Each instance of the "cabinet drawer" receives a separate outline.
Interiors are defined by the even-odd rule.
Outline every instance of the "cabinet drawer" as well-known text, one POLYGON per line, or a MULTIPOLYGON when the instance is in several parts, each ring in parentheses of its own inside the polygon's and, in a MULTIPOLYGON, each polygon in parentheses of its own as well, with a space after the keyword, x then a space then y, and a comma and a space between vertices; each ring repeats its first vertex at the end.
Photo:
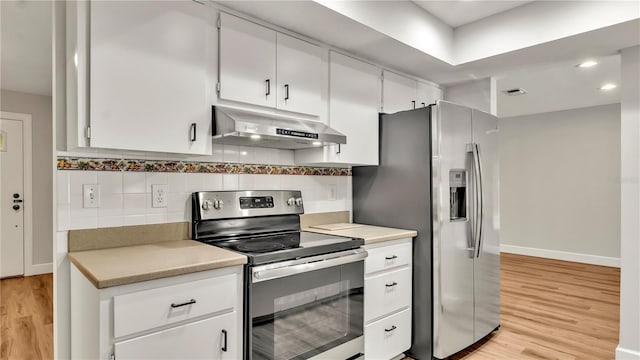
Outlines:
POLYGON ((115 338, 160 326, 216 312, 233 309, 236 302, 237 286, 237 279, 235 273, 218 277, 142 291, 118 296, 114 296, 114 334, 115 338))
POLYGON ((410 348, 411 344, 411 308, 408 309, 375 322, 366 326, 364 330, 365 342, 365 359, 380 359, 388 360, 402 353, 410 348))
POLYGON ((238 347, 240 335, 237 330, 237 312, 231 313, 195 322, 124 341, 115 343, 115 359, 231 359, 238 359, 239 351, 238 347))
POLYGON ((375 248, 367 249, 368 253, 368 256, 365 262, 365 273, 370 274, 378 271, 395 268, 401 266, 410 264, 412 261, 412 244, 410 240, 406 243, 379 247, 375 248))
POLYGON ((379 317, 411 305, 412 283, 412 276, 410 267, 387 273, 365 279, 365 322, 370 321, 379 317))

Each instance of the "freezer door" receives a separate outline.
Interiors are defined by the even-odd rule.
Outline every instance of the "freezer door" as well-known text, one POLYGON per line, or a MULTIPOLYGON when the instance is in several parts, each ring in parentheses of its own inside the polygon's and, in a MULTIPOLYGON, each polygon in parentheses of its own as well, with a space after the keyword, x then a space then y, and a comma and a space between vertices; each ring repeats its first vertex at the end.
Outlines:
POLYGON ((474 268, 475 304, 475 320, 474 341, 481 339, 490 333, 499 326, 500 304, 500 249, 499 232, 500 224, 499 201, 498 125, 496 117, 478 110, 473 110, 472 117, 473 141, 477 146, 477 156, 480 170, 479 177, 482 186, 479 194, 482 203, 480 235, 480 240, 477 245, 474 268))
POLYGON ((435 358, 445 358, 474 343, 474 286, 473 282, 474 248, 471 227, 474 211, 471 194, 473 190, 471 141, 472 137, 471 121, 472 109, 443 101, 439 101, 434 109, 432 148, 433 204, 433 255, 434 333, 433 344, 435 358), (464 198, 460 189, 466 187, 469 191, 464 191, 464 198), (464 208, 460 205, 464 200, 464 208))

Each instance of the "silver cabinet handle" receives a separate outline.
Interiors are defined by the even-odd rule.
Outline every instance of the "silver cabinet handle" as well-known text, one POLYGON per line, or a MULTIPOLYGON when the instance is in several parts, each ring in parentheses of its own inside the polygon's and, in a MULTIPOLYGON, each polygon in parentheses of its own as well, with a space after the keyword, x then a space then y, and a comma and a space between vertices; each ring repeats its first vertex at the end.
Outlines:
POLYGON ((395 255, 391 255, 393 256, 388 256, 384 258, 387 260, 393 260, 397 258, 397 256, 395 255))
POLYGON ((290 85, 286 84, 284 86, 285 91, 285 95, 284 99, 285 101, 289 99, 289 86, 290 85))
POLYGON ((190 138, 191 142, 195 142, 196 140, 196 128, 197 124, 196 123, 192 123, 190 128, 191 136, 190 138))
POLYGON ((223 345, 220 351, 227 352, 228 349, 227 344, 228 335, 227 331, 223 329, 222 331, 223 339, 223 345))
POLYGON ((398 328, 394 325, 390 328, 385 328, 385 332, 391 332, 397 329, 398 328))
POLYGON ((394 281, 395 282, 393 282, 389 284, 385 284, 385 287, 393 287, 397 285, 398 285, 398 283, 394 281))
POLYGON ((189 305, 195 304, 196 302, 196 300, 195 299, 191 299, 188 301, 183 303, 177 304, 173 303, 171 304, 171 308, 177 308, 189 305))
POLYGON ((265 81, 266 85, 266 90, 265 95, 268 96, 270 95, 270 79, 266 79, 265 81))

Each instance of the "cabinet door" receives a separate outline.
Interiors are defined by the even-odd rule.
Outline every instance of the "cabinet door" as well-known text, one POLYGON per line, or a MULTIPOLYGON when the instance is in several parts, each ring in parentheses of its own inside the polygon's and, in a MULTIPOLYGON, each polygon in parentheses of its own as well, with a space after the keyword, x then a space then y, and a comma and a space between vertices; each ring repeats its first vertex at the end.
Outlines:
POLYGON ((321 68, 322 62, 320 55, 322 49, 317 46, 278 32, 277 37, 277 108, 284 110, 314 115, 319 115, 321 104, 321 77, 324 73, 321 68))
POLYGON ((435 86, 425 83, 417 82, 417 102, 416 107, 422 107, 427 106, 430 104, 435 104, 436 101, 442 99, 442 90, 435 86))
POLYGON ((126 359, 236 359, 241 358, 242 352, 238 345, 240 335, 236 326, 238 313, 233 312, 225 315, 214 317, 127 340, 114 343, 115 358, 119 360, 126 359))
POLYGON ((354 165, 378 165, 378 112, 380 100, 380 70, 376 67, 331 51, 330 56, 330 99, 329 122, 331 127, 347 136, 347 144, 339 146, 331 146, 326 149, 329 153, 329 162, 346 163, 354 165))
POLYGON ((221 12, 220 17, 219 64, 220 88, 219 95, 220 99, 230 100, 262 106, 271 107, 276 107, 276 32, 261 26, 221 12))
POLYGON ((91 130, 90 147, 199 154, 211 154, 211 108, 214 87, 211 68, 213 53, 209 46, 214 38, 215 28, 209 7, 192 1, 126 2, 97 1, 90 4, 90 122, 91 130))
POLYGON ((417 105, 416 90, 417 83, 415 80, 387 71, 383 71, 383 113, 393 113, 406 110, 414 109, 417 105))

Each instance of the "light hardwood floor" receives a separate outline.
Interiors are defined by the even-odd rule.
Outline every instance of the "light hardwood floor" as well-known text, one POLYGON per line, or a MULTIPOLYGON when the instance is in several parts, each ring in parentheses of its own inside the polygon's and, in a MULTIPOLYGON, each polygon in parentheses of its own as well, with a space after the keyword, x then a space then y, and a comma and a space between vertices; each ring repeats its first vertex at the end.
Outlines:
POLYGON ((482 342, 453 356, 451 360, 479 360, 572 359, 600 360, 613 359, 618 340, 619 326, 619 302, 620 272, 618 268, 598 266, 503 253, 501 257, 501 329, 482 342))
POLYGON ((0 359, 53 359, 53 308, 52 304, 53 280, 52 274, 6 279, 0 281, 0 359))
MULTIPOLYGON (((613 359, 618 339, 619 315, 619 269, 509 254, 501 254, 501 300, 502 304, 501 329, 480 343, 453 356, 451 360, 595 359, 600 360, 613 359)), ((51 359, 53 355, 52 332, 52 275, 1 280, 0 285, 0 323, 0 359, 51 359)))

